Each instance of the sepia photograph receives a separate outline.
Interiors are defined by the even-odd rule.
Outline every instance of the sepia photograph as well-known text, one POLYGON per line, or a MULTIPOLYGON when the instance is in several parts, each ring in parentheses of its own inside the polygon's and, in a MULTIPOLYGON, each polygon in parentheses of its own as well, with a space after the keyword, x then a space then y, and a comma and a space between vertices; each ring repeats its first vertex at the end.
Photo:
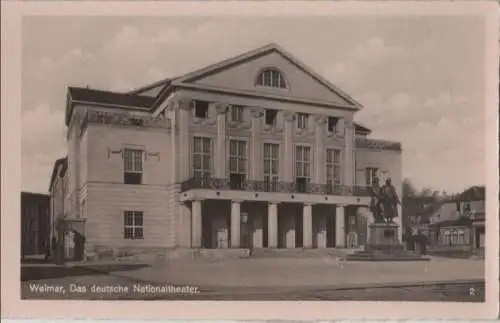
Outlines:
POLYGON ((26 15, 21 18, 19 94, 20 171, 19 214, 10 214, 18 224, 18 257, 20 298, 28 303, 37 300, 177 301, 330 301, 393 302, 485 304, 488 290, 486 252, 491 247, 498 256, 498 236, 487 240, 487 226, 498 229, 499 209, 486 216, 491 196, 498 197, 498 187, 487 174, 491 148, 486 143, 489 128, 497 132, 498 106, 486 94, 489 89, 498 92, 498 61, 486 69, 490 42, 485 14, 430 14, 288 15, 189 14, 171 9, 167 15, 109 14, 102 15, 60 14, 26 15), (495 74, 496 84, 492 88, 490 73, 495 74))

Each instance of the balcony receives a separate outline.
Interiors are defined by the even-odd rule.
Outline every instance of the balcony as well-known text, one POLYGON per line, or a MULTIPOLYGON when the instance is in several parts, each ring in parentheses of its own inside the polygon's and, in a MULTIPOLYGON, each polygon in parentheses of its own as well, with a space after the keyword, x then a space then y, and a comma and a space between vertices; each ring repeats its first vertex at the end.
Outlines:
POLYGON ((332 186, 324 184, 283 182, 275 182, 248 180, 236 181, 232 181, 228 179, 215 178, 211 177, 193 177, 181 183, 181 192, 184 192, 195 189, 224 190, 230 190, 256 192, 281 193, 297 193, 323 195, 346 196, 370 196, 370 188, 365 186, 346 186, 338 185, 332 186))

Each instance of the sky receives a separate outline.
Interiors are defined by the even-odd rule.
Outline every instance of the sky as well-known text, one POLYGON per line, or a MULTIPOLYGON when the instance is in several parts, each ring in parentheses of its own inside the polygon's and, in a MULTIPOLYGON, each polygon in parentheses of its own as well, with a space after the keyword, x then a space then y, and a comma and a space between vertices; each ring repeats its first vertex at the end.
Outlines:
POLYGON ((126 91, 166 78, 180 75, 272 42, 276 43, 341 89, 348 93, 365 107, 355 115, 355 121, 371 129, 371 137, 402 142, 403 177, 409 178, 418 189, 429 188, 450 193, 459 192, 472 185, 484 185, 485 146, 484 87, 484 21, 474 16, 439 17, 351 16, 309 17, 176 17, 70 17, 32 16, 23 19, 22 124, 22 191, 47 192, 54 160, 66 155, 64 115, 67 86, 88 86, 105 90, 126 91))

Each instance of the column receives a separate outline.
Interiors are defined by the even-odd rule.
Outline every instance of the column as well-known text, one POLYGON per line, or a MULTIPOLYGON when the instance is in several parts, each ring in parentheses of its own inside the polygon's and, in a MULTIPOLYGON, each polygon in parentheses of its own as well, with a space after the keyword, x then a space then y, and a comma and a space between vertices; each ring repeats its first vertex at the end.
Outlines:
POLYGON ((398 216, 395 219, 394 217, 394 221, 397 225, 398 223, 398 239, 399 243, 402 243, 403 228, 402 225, 403 224, 402 217, 403 216, 402 212, 402 208, 401 204, 398 204, 397 207, 398 216))
POLYGON ((293 131, 294 125, 293 123, 297 115, 293 112, 288 111, 284 111, 284 119, 285 123, 284 128, 284 157, 285 162, 284 169, 284 182, 293 182, 293 178, 294 158, 291 157, 294 156, 293 145, 293 131))
POLYGON ((202 200, 192 200, 191 219, 191 227, 192 231, 191 236, 191 248, 202 248, 202 200))
POLYGON ((322 116, 315 116, 316 126, 316 131, 315 152, 315 156, 314 160, 315 164, 313 182, 319 184, 326 184, 326 175, 325 171, 326 169, 325 146, 324 142, 325 130, 325 125, 328 117, 322 116))
POLYGON ((337 205, 336 208, 335 222, 336 226, 335 227, 336 247, 340 247, 341 248, 345 247, 346 240, 345 237, 345 205, 337 205))
POLYGON ((179 183, 178 173, 179 168, 179 162, 178 158, 179 154, 179 146, 177 140, 177 132, 176 130, 178 126, 177 123, 177 119, 178 115, 175 109, 175 104, 169 102, 166 109, 166 113, 169 115, 171 122, 171 130, 170 134, 171 142, 171 150, 173 153, 169 156, 171 167, 169 181, 170 184, 179 183))
POLYGON ((214 172, 215 177, 221 179, 225 179, 227 170, 226 163, 227 158, 226 149, 227 144, 226 141, 226 114, 228 107, 226 104, 220 103, 216 103, 215 107, 217 115, 216 121, 217 133, 217 137, 215 147, 215 168, 214 172))
POLYGON ((268 206, 268 248, 277 248, 278 244, 278 204, 275 202, 270 202, 268 206))
POLYGON ((312 248, 312 230, 313 232, 312 223, 312 205, 310 204, 304 204, 303 209, 303 247, 306 248, 312 248))
POLYGON ((260 168, 262 164, 262 159, 261 155, 262 147, 260 140, 261 127, 262 123, 262 116, 264 115, 264 111, 262 108, 254 107, 250 109, 252 118, 251 124, 252 132, 251 140, 250 153, 250 180, 260 180, 260 176, 262 172, 260 168))
POLYGON ((189 178, 190 174, 190 148, 191 146, 189 138, 189 125, 191 113, 191 101, 187 99, 183 98, 177 98, 176 104, 178 108, 179 114, 179 181, 183 181, 189 178))
POLYGON ((344 119, 345 148, 344 149, 344 185, 350 187, 354 186, 354 126, 351 119, 344 119))
POLYGON ((240 232, 241 226, 241 222, 240 209, 241 201, 232 201, 231 208, 231 219, 230 224, 231 228, 230 237, 230 244, 231 248, 238 248, 240 247, 241 237, 240 232))

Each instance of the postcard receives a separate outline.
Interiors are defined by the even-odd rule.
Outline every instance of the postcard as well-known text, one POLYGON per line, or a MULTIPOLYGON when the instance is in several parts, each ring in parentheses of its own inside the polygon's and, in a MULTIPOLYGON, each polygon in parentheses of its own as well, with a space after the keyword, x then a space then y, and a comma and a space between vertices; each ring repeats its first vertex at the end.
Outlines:
POLYGON ((142 1, 76 2, 40 1, 2 3, 2 316, 12 318, 223 319, 267 320, 496 318, 499 300, 498 167, 499 9, 495 2, 310 2, 142 1))

